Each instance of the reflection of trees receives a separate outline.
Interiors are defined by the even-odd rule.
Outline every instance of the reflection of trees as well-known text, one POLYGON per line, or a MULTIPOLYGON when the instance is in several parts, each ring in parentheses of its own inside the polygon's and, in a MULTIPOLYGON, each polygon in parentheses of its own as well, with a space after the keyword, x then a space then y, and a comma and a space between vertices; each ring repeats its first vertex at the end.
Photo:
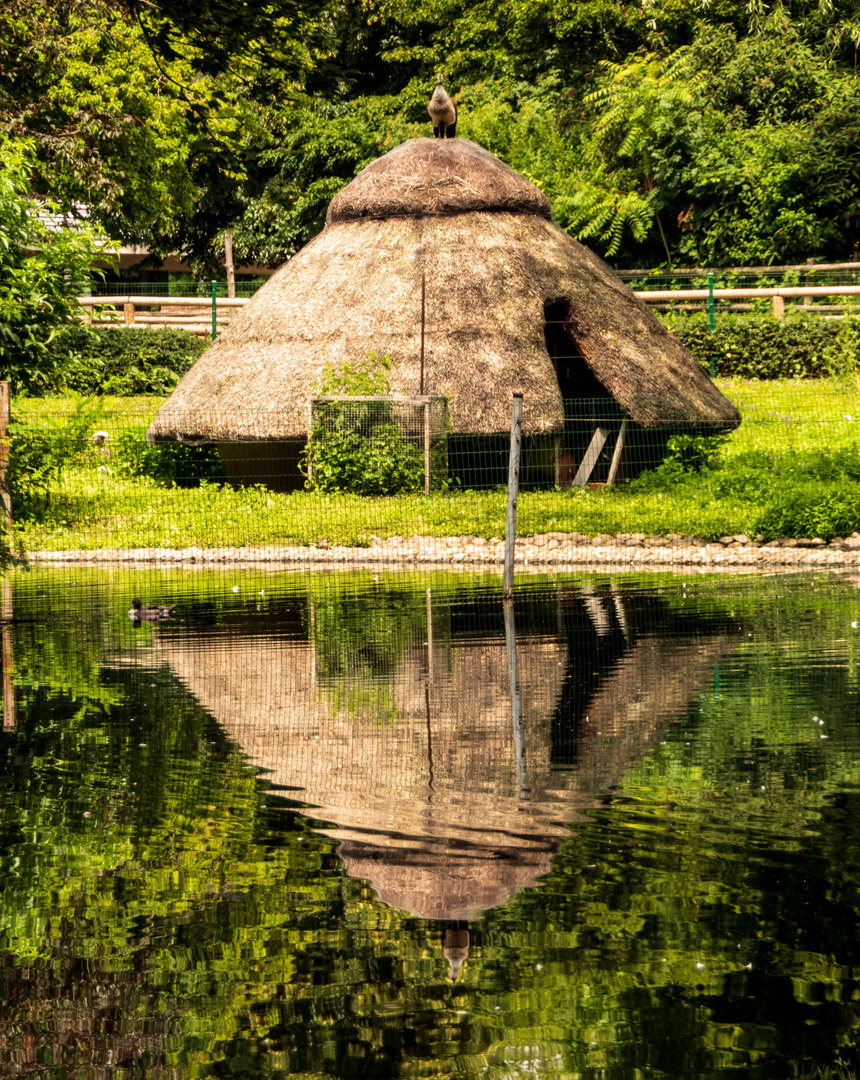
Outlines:
MULTIPOLYGON (((124 1068, 146 1077, 223 1075, 466 1076, 498 1078, 541 1070, 548 1075, 630 1076, 636 1068, 684 1076, 752 1068, 763 1076, 790 1075, 791 1062, 850 1060, 856 1040, 853 995, 860 858, 856 655, 844 629, 856 615, 842 595, 784 581, 757 586, 702 583, 694 600, 622 591, 623 628, 608 584, 524 596, 516 614, 534 788, 518 834, 511 829, 511 809, 524 801, 510 774, 514 750, 506 711, 502 608, 492 596, 477 604, 440 589, 430 659, 416 629, 425 591, 408 598, 410 630, 394 627, 387 685, 397 721, 362 725, 362 706, 341 705, 344 725, 366 732, 364 773, 384 767, 398 727, 415 760, 397 788, 368 807, 372 817, 394 807, 383 831, 370 835, 342 769, 331 805, 345 820, 311 831, 254 777, 260 744, 238 748, 154 660, 149 641, 173 648, 183 631, 141 635, 131 650, 106 607, 77 610, 81 640, 96 643, 82 679, 44 663, 20 696, 18 730, 3 735, 0 810, 0 1010, 0 1071, 101 1075, 124 1068), (368 885, 344 875, 334 841, 343 833, 342 849, 388 870, 421 843, 425 876, 440 848, 458 857, 508 846, 545 867, 541 888, 520 891, 470 925, 471 952, 453 985, 442 953, 443 926, 376 903, 368 885), (425 754, 427 659, 435 669, 430 732, 438 748, 431 785, 425 754), (453 737, 471 717, 482 736, 473 746, 453 737), (808 725, 813 712, 826 718, 829 742, 808 725), (721 649, 721 692, 714 701, 713 659, 721 649), (399 811, 423 792, 424 818, 399 811), (571 831, 559 825, 571 809, 582 818, 571 831)), ((274 604, 281 652, 264 653, 272 672, 288 653, 306 684, 307 708, 331 712, 330 677, 308 659, 304 597, 274 604)), ((272 613, 218 611, 198 639, 251 640, 272 613)), ((70 656, 63 620, 37 655, 70 656)), ((16 630, 16 657, 28 648, 23 622, 16 630)), ((282 685, 269 675, 270 705, 282 685)))

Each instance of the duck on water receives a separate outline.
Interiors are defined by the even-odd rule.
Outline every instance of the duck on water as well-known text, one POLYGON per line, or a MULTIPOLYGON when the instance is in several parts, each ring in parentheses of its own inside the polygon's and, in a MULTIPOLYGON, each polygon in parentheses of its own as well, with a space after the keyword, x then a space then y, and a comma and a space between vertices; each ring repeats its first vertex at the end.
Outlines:
POLYGON ((136 598, 132 601, 132 605, 128 612, 128 617, 134 621, 147 621, 152 622, 163 621, 171 618, 176 604, 166 605, 143 604, 140 599, 136 598))

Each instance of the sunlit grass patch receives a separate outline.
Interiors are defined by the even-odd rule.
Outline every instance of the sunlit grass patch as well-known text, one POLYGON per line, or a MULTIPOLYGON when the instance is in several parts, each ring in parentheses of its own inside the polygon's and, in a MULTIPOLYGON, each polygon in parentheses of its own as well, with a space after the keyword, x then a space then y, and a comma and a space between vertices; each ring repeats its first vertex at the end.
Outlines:
MULTIPOLYGON (((520 534, 551 532, 676 534, 710 539, 727 534, 821 536, 825 539, 860 528, 860 394, 855 380, 804 380, 765 382, 720 380, 720 388, 741 407, 744 422, 722 447, 716 461, 700 471, 683 471, 672 463, 614 488, 522 492, 519 501, 520 534)), ((458 490, 440 494, 367 498, 347 494, 275 493, 259 487, 242 489, 206 482, 194 487, 165 486, 147 477, 126 477, 116 456, 120 433, 133 424, 144 430, 161 400, 112 398, 103 401, 97 425, 111 436, 105 448, 90 450, 65 470, 39 520, 18 522, 12 543, 23 550, 269 546, 337 545, 366 546, 376 537, 469 536, 496 538, 504 535, 506 492, 458 490)), ((49 425, 59 421, 69 402, 27 398, 15 407, 26 420, 49 425)))

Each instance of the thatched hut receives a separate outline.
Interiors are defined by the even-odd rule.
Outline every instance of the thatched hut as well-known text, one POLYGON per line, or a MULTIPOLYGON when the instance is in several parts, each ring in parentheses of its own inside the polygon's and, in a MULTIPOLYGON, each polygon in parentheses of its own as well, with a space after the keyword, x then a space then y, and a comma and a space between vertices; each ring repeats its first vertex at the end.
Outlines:
MULTIPOLYGON (((412 139, 370 164, 331 201, 324 230, 271 278, 186 375, 149 427, 149 440, 218 444, 229 475, 286 489, 302 483, 297 460, 308 433, 310 398, 326 364, 357 363, 374 351, 392 357, 391 390, 397 395, 417 395, 420 381, 422 273, 426 278, 426 348, 425 393, 448 396, 452 432, 451 468, 462 473, 465 449, 499 450, 509 429, 512 393, 525 395, 525 435, 544 440, 565 430, 562 401, 596 400, 603 418, 628 418, 627 473, 643 460, 635 432, 660 433, 684 424, 705 431, 738 424, 739 415, 690 354, 599 258, 553 223, 550 204, 540 190, 478 145, 465 140, 412 139)), ((570 464, 584 451, 573 428, 568 424, 566 453, 570 464)), ((587 430, 594 407, 583 411, 587 430)))

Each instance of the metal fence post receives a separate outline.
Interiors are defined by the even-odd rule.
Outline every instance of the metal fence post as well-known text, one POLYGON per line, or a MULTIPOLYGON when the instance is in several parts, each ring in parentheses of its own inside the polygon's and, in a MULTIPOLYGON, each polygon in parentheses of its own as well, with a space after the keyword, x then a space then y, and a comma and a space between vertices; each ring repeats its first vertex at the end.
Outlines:
POLYGON ((211 305, 212 309, 211 313, 212 321, 212 340, 216 340, 217 330, 217 281, 213 280, 211 283, 211 305))
POLYGON ((521 421, 523 398, 522 393, 514 393, 513 399, 507 505, 503 586, 503 596, 512 597, 514 564, 520 461, 521 421))
MULTIPOLYGON (((709 329, 712 336, 715 329, 714 280, 713 273, 709 272, 708 277, 708 289, 709 293, 708 306, 708 311, 709 329)), ((715 368, 715 361, 713 353, 713 340, 711 337, 709 362, 711 379, 715 378, 716 373, 715 368)))

